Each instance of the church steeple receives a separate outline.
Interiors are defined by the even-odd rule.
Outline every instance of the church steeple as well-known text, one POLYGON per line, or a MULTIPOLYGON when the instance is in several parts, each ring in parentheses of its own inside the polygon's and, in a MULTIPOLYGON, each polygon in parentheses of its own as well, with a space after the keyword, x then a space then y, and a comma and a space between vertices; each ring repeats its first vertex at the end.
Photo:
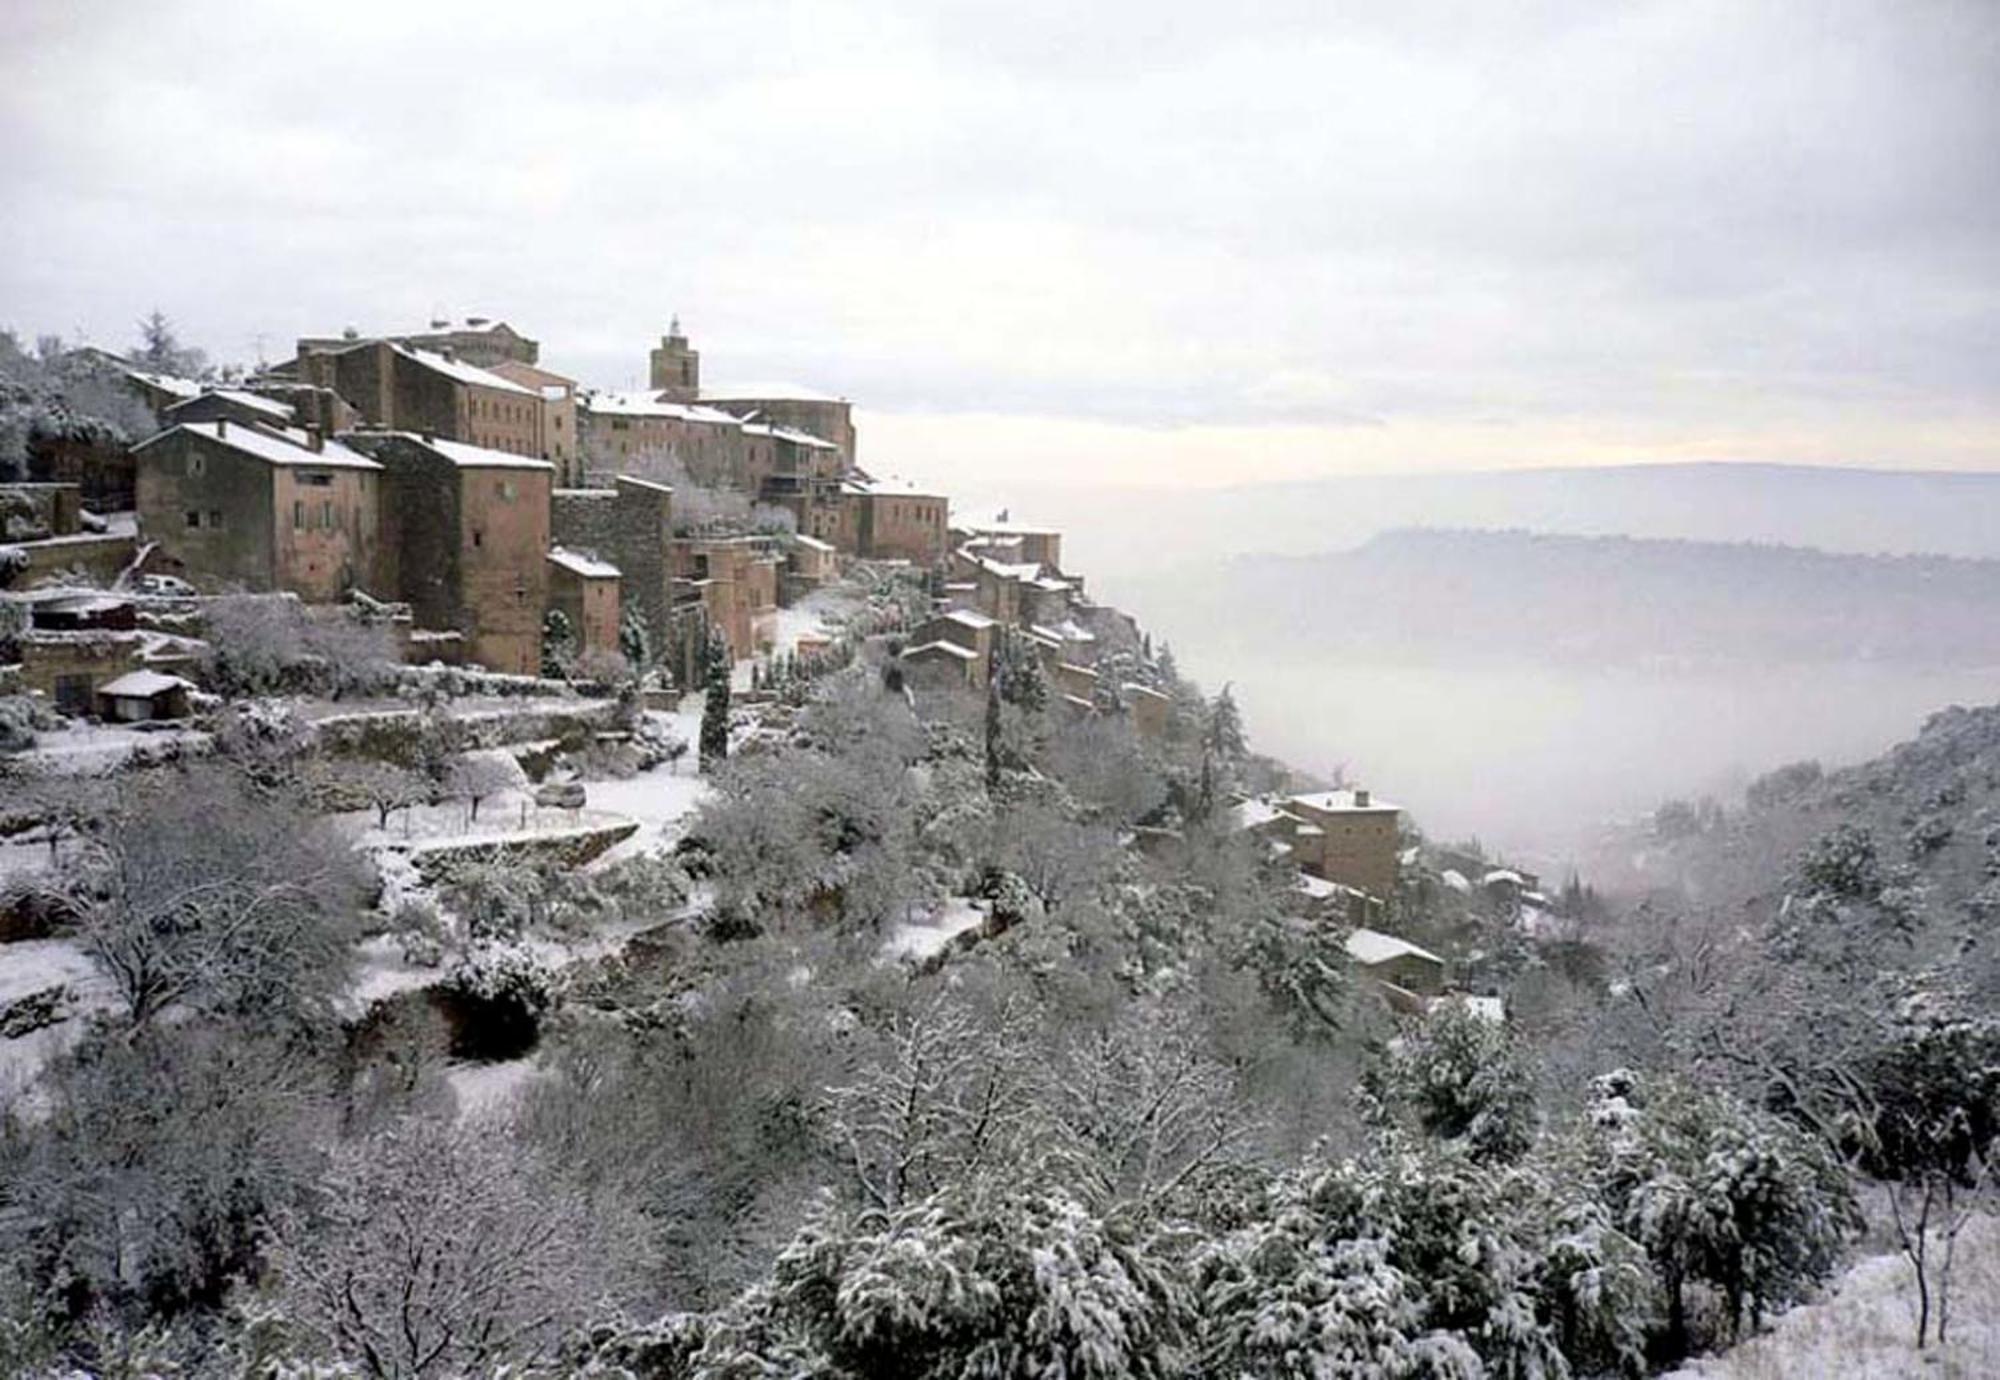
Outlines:
POLYGON ((700 391, 699 352, 691 348, 683 332, 677 312, 672 316, 667 334, 662 337, 660 345, 650 352, 650 380, 652 389, 672 402, 691 403, 698 399, 700 391))

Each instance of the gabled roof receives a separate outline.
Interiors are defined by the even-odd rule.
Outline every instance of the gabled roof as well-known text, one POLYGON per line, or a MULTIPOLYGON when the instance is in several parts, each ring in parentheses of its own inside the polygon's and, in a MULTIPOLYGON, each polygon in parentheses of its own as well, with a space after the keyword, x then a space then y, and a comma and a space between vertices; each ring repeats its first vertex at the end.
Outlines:
POLYGON ((162 391, 174 394, 184 401, 199 396, 204 390, 203 385, 196 381, 166 374, 136 369, 126 369, 126 374, 130 378, 162 391))
POLYGON ((177 432, 188 432, 248 454, 269 464, 314 469, 338 468, 380 470, 380 464, 334 440, 325 440, 318 450, 311 449, 303 431, 277 429, 239 423, 187 422, 174 425, 134 447, 135 452, 147 449, 177 432))
POLYGON ((162 415, 170 417, 176 412, 208 396, 219 397, 265 415, 277 426, 289 425, 295 417, 295 410, 292 406, 263 396, 238 389, 217 388, 204 390, 193 397, 184 398, 163 409, 162 415))
POLYGON ((417 433, 401 432, 396 434, 432 451, 460 468, 475 469, 520 469, 553 472, 555 466, 550 462, 483 447, 460 441, 437 437, 426 438, 417 433))
POLYGON ((126 673, 98 687, 98 693, 122 698, 127 697, 147 698, 176 689, 194 689, 193 683, 181 677, 143 669, 126 673))
POLYGON ((1400 811, 1400 806, 1371 796, 1365 804, 1357 803, 1355 790, 1334 790, 1324 792, 1296 795, 1289 798, 1295 804, 1328 813, 1395 813, 1400 811))
POLYGON ((1356 962, 1366 966, 1374 966, 1402 957, 1411 957, 1443 966, 1444 959, 1405 940, 1370 929, 1358 928, 1349 933, 1345 941, 1346 952, 1356 962))
POLYGON ((630 416, 664 418, 741 429, 742 419, 721 410, 696 404, 679 403, 663 399, 653 392, 592 392, 579 396, 579 404, 590 413, 610 416, 630 416))
POLYGON ((809 448, 836 451, 840 449, 835 443, 794 428, 774 426, 763 423, 745 421, 740 424, 745 434, 766 436, 809 448))
POLYGON ((945 619, 978 630, 989 628, 997 625, 998 621, 978 611, 963 609, 956 609, 939 616, 945 619))
POLYGON ((391 342, 390 348, 400 355, 436 372, 443 374, 460 383, 515 393, 528 397, 540 398, 537 390, 524 386, 485 369, 420 348, 391 342))
POLYGON ((906 649, 902 655, 907 658, 931 654, 944 654, 961 661, 971 662, 978 659, 978 653, 957 643, 946 640, 937 640, 906 649))

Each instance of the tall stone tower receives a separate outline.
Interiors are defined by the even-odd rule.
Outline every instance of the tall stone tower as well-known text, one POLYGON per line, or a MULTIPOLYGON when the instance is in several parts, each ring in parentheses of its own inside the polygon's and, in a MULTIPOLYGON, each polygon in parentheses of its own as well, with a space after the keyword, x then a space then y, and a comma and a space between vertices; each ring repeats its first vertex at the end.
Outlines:
POLYGON ((660 346, 650 351, 650 379, 652 389, 657 393, 664 393, 668 401, 690 404, 698 399, 700 390, 699 365, 699 352, 690 347, 676 315, 672 320, 668 333, 662 337, 660 346))

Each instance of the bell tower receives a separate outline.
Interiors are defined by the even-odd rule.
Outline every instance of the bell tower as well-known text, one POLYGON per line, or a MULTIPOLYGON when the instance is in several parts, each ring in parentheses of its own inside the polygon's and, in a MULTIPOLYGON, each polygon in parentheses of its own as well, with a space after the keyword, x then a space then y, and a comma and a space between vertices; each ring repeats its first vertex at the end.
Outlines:
POLYGON ((665 394, 668 401, 683 403, 696 402, 700 393, 699 352, 691 348, 676 314, 659 346, 650 352, 650 382, 654 392, 665 394))

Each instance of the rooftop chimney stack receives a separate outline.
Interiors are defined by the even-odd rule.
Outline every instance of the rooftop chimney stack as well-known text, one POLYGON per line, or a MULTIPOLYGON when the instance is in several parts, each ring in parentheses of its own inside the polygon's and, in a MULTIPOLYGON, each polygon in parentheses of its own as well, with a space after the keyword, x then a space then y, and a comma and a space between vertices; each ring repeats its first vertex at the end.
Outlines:
POLYGON ((228 421, 226 417, 218 417, 217 422, 217 434, 218 440, 226 437, 228 421))
POLYGON ((1354 803, 1357 808, 1366 808, 1370 805, 1371 797, 1369 790, 1358 788, 1353 792, 1354 803))
POLYGON ((323 436, 319 427, 314 424, 308 424, 305 428, 308 449, 315 453, 321 453, 323 449, 323 436))

